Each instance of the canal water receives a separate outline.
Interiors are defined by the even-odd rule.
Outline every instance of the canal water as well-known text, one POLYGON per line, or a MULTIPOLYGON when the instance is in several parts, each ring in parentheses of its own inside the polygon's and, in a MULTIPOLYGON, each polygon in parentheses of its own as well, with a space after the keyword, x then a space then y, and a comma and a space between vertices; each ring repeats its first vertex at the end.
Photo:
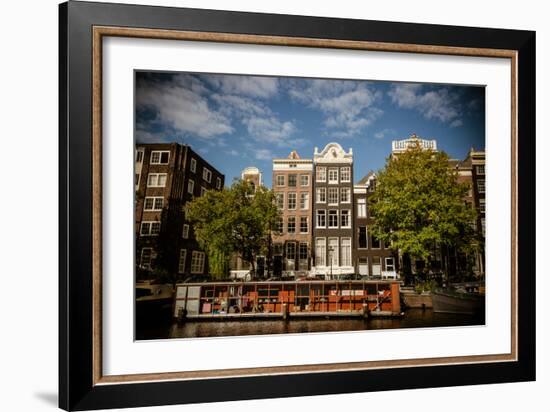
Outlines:
POLYGON ((258 335, 298 333, 371 330, 406 328, 464 326, 484 325, 485 321, 483 316, 435 313, 431 310, 411 309, 405 312, 405 316, 398 318, 377 318, 361 319, 357 318, 347 319, 295 319, 284 321, 279 319, 275 320, 212 321, 190 321, 179 324, 175 322, 138 322, 136 326, 136 340, 176 338, 218 337, 229 336, 258 335))

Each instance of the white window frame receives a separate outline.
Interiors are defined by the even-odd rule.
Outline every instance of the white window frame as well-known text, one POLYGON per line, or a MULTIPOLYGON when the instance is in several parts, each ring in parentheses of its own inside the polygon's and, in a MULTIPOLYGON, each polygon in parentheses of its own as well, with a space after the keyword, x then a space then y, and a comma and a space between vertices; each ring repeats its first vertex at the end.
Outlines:
POLYGON ((351 182, 351 169, 349 166, 345 166, 340 168, 340 181, 343 182, 351 182), (346 176, 347 174, 347 178, 345 180, 344 176, 346 176), (343 172, 346 171, 346 173, 343 172))
POLYGON ((317 237, 315 240, 315 265, 318 266, 326 266, 327 258, 327 241, 325 237, 317 237))
POLYGON ((476 165, 476 174, 479 175, 485 175, 485 165, 476 165))
POLYGON ((143 209, 145 211, 160 211, 163 209, 164 205, 164 197, 160 196, 146 196, 144 200, 144 204, 143 209), (147 208, 147 200, 150 199, 153 201, 153 207, 151 208, 147 208), (157 200, 159 200, 159 198, 162 202, 162 203, 159 209, 157 206, 157 200))
POLYGON ((359 250, 367 250, 369 246, 369 233, 368 226, 364 225, 365 226, 358 226, 358 237, 357 246, 359 250), (365 236, 366 238, 365 247, 361 247, 359 246, 360 242, 359 243, 360 229, 361 227, 365 227, 365 236))
POLYGON ((185 223, 186 224, 183 224, 182 234, 182 238, 184 239, 188 239, 189 237, 189 228, 190 228, 189 224, 185 223))
POLYGON ((323 166, 317 166, 316 169, 316 182, 326 182, 327 180, 327 168, 323 166))
POLYGON ((294 188, 299 186, 298 183, 298 175, 294 173, 287 175, 287 185, 288 187, 292 187, 294 188), (295 185, 291 185, 290 182, 292 176, 294 176, 295 180, 295 185))
POLYGON ((486 183, 484 179, 479 179, 476 184, 477 184, 478 193, 486 193, 486 183))
POLYGON ((301 174, 300 177, 300 186, 303 187, 308 187, 310 185, 310 181, 309 177, 311 177, 307 174, 301 174), (305 178, 306 180, 306 184, 303 183, 303 179, 305 178))
POLYGON ((327 247, 327 251, 328 259, 327 266, 330 265, 331 260, 332 262, 332 266, 334 267, 338 267, 340 262, 339 255, 339 248, 340 246, 338 237, 330 237, 328 238, 327 247), (331 241, 335 240, 336 241, 336 245, 333 250, 333 251, 332 255, 330 252, 331 242, 331 241))
POLYGON ((347 187, 343 187, 341 188, 340 189, 340 203, 348 204, 351 203, 351 188, 347 187), (347 193, 347 200, 343 200, 343 193, 347 193))
POLYGON ((280 187, 284 187, 285 185, 285 175, 283 174, 277 174, 276 177, 276 186, 280 187))
POLYGON ((338 205, 339 197, 339 191, 337 187, 329 187, 327 190, 327 204, 330 205, 338 205), (333 194, 333 196, 330 195, 333 194))
POLYGON ((323 209, 321 209, 316 211, 316 228, 326 228, 327 226, 327 211, 323 209), (324 216, 324 225, 320 225, 319 222, 319 216, 324 216), (321 212, 323 213, 320 213, 321 212))
POLYGON ((316 188, 316 203, 320 203, 325 204, 327 200, 327 198, 326 187, 318 187, 320 188, 316 188), (320 200, 320 194, 322 194, 324 198, 324 200, 320 200))
POLYGON ((219 189, 217 190, 221 189, 221 179, 222 178, 218 177, 216 179, 216 189, 219 189))
POLYGON ((189 178, 187 188, 187 193, 193 195, 194 193, 194 182, 191 178, 190 180, 189 178))
POLYGON ((358 198, 357 201, 357 217, 360 218, 367 218, 367 199, 365 198, 358 198))
POLYGON ((145 150, 142 148, 140 148, 136 150, 135 161, 137 163, 143 163, 144 158, 144 154, 145 150), (141 155, 141 159, 139 159, 139 155, 141 155))
POLYGON ((309 192, 300 192, 300 209, 303 210, 309 210, 309 192))
POLYGON ((290 210, 296 210, 297 208, 297 193, 295 192, 288 192, 287 195, 287 209, 290 210), (294 205, 295 206, 291 207, 291 201, 292 197, 294 200, 294 205))
POLYGON ((201 190, 200 195, 201 197, 205 195, 207 191, 207 190, 208 189, 203 186, 201 186, 201 190))
POLYGON ((300 216, 300 224, 299 233, 302 234, 308 234, 309 232, 309 218, 306 216, 300 216), (302 231, 302 219, 304 219, 305 217, 306 227, 306 231, 302 231))
POLYGON ((205 253, 200 251, 193 251, 192 253, 191 268, 191 273, 194 274, 200 274, 204 273, 205 255, 205 253))
POLYGON ((196 168, 197 162, 195 158, 191 158, 190 163, 190 170, 192 173, 196 173, 196 168))
POLYGON ((340 240, 340 245, 341 265, 344 266, 352 266, 352 239, 348 237, 342 237, 340 240))
POLYGON ((167 177, 167 173, 149 173, 147 177, 147 187, 165 187, 166 185, 167 177), (164 184, 159 184, 160 177, 164 177, 164 184), (152 185, 150 179, 153 177, 154 178, 156 183, 152 185))
POLYGON ((330 167, 329 169, 328 167, 328 172, 327 176, 328 180, 328 184, 338 184, 338 180, 339 170, 337 167, 330 167), (335 179, 331 179, 331 172, 336 173, 335 179))
POLYGON ((395 271, 395 261, 394 257, 385 257, 384 260, 384 266, 386 271, 395 271), (391 269, 388 269, 388 260, 391 260, 391 269))
POLYGON ((208 169, 209 168, 203 167, 203 175, 202 173, 203 180, 207 181, 209 183, 211 182, 212 174, 212 172, 208 169))
POLYGON ((480 213, 486 214, 486 201, 483 197, 482 199, 479 199, 479 209, 480 213))
POLYGON ((145 247, 141 249, 140 260, 139 268, 146 268, 150 270, 153 257, 153 252, 154 254, 153 248, 149 247, 145 247), (149 260, 149 262, 145 267, 143 263, 143 258, 144 252, 146 250, 150 251, 149 260))
POLYGON ((327 228, 330 229, 338 229, 339 227, 339 216, 338 209, 329 209, 327 213, 327 228), (336 226, 331 226, 330 223, 330 216, 335 216, 336 226), (336 212, 334 213, 330 214, 332 213, 330 212, 336 212))
POLYGON ((344 209, 340 210, 340 227, 343 229, 350 229, 351 227, 351 210, 349 209, 344 209), (347 225, 344 226, 342 221, 343 215, 344 217, 344 212, 347 212, 347 225))
POLYGON ((169 164, 170 158, 170 151, 162 150, 154 150, 150 152, 150 164, 155 165, 165 165, 169 164), (165 162, 161 162, 162 154, 164 153, 168 153, 168 160, 165 162), (154 162, 153 159, 154 154, 159 154, 158 162, 154 162))
POLYGON ((185 273, 185 269, 186 261, 187 250, 185 249, 180 249, 180 251, 178 263, 178 273, 183 274, 181 273, 185 273))
POLYGON ((288 216, 287 221, 287 233, 292 234, 293 234, 297 233, 296 228, 296 216, 288 216), (293 221, 293 231, 290 230, 290 225, 292 219, 293 221))
POLYGON ((285 199, 284 192, 276 192, 275 195, 275 199, 276 205, 279 210, 284 210, 285 203, 285 199))
POLYGON ((160 221, 142 221, 140 225, 140 236, 144 237, 147 236, 158 236, 160 232, 160 221), (155 233, 153 233, 153 224, 158 225, 159 229, 159 232, 155 233), (148 225, 148 229, 144 234, 144 230, 143 230, 145 225, 148 225))

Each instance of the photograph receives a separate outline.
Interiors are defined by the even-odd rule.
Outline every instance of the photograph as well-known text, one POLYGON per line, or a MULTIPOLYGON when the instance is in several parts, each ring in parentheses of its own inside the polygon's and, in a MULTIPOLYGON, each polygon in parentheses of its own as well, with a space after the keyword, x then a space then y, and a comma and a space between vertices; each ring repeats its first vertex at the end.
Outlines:
POLYGON ((364 331, 391 329, 485 326, 485 287, 486 156, 486 86, 351 79, 313 78, 214 73, 153 71, 134 69, 134 178, 135 340, 364 331))

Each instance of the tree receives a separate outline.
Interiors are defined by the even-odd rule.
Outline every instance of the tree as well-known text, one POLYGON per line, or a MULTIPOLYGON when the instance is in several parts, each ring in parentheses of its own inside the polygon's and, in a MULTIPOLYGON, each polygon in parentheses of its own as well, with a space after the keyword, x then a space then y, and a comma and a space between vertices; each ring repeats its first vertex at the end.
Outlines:
MULTIPOLYGON (((186 218, 193 224, 195 236, 200 246, 208 253, 209 261, 213 258, 220 264, 220 256, 227 260, 234 252, 251 265, 252 273, 255 273, 256 256, 268 252, 271 234, 275 227, 280 215, 275 203, 274 193, 263 186, 255 187, 246 181, 238 180, 229 189, 225 188, 221 191, 209 191, 203 196, 197 198, 186 205, 186 218)), ((227 273, 227 264, 218 265, 210 268, 216 271, 215 275, 220 276, 219 269, 227 273)))
MULTIPOLYGON (((385 167, 379 172, 376 189, 369 201, 375 223, 371 229, 374 235, 402 253, 428 264, 433 257, 436 249, 441 248, 447 251, 453 248, 462 252, 470 252, 477 244, 472 226, 476 216, 476 210, 463 199, 469 188, 467 183, 458 183, 457 172, 449 167, 449 157, 445 153, 422 149, 419 144, 405 152, 388 158, 385 167)), ((448 274, 448 265, 444 264, 444 270, 448 274)))

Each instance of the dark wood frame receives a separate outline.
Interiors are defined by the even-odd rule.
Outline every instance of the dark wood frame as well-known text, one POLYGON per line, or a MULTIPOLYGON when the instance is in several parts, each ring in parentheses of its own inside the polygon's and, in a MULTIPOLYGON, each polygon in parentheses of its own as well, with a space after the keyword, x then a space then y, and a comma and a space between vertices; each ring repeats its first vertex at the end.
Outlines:
POLYGON ((59 219, 60 223, 59 266, 59 406, 67 410, 79 410, 327 394, 535 380, 535 32, 523 31, 279 15, 97 3, 70 2, 60 5, 59 14, 59 122, 60 126, 59 161, 59 219), (511 112, 512 132, 512 285, 512 353, 508 356, 495 355, 410 361, 364 362, 306 367, 264 368, 260 370, 222 370, 207 374, 182 373, 120 376, 115 379, 101 375, 101 297, 100 293, 101 231, 101 102, 100 85, 101 37, 107 35, 182 39, 296 46, 377 50, 407 52, 503 57, 512 59, 513 96, 511 112))

